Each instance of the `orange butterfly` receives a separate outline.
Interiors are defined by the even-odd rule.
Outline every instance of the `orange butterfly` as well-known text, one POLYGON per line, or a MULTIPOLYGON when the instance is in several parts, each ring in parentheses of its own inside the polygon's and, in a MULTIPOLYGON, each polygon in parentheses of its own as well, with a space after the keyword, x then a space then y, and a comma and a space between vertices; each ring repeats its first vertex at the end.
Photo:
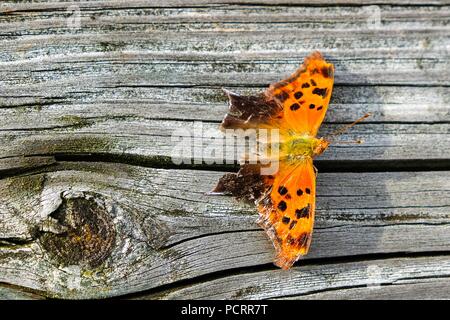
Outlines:
POLYGON ((323 152, 330 143, 323 138, 315 137, 324 118, 332 93, 334 78, 334 66, 324 60, 320 52, 314 52, 309 56, 295 73, 287 79, 271 85, 264 93, 256 96, 242 96, 226 91, 230 101, 229 110, 221 125, 222 129, 274 128, 279 130, 278 151, 278 171, 272 175, 262 175, 260 171, 262 164, 241 164, 241 168, 237 174, 227 174, 222 177, 213 193, 230 193, 238 197, 256 201, 259 214, 258 222, 266 231, 276 248, 277 256, 274 263, 284 269, 290 268, 296 260, 307 253, 310 245, 314 222, 316 187, 316 173, 312 159, 323 152))

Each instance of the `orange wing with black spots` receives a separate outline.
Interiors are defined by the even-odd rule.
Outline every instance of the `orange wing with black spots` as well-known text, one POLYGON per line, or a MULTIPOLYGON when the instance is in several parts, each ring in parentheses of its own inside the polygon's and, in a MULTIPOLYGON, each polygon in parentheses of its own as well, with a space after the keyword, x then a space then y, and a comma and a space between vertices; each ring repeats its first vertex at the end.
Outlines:
POLYGON ((258 209, 260 216, 258 223, 265 229, 272 241, 277 252, 277 256, 274 262, 276 265, 284 269, 290 268, 294 262, 302 256, 307 254, 311 240, 314 221, 315 203, 315 192, 316 180, 315 173, 311 158, 307 158, 300 162, 295 164, 281 163, 278 173, 274 176, 271 182, 272 186, 266 196, 258 201, 258 209))
POLYGON ((316 51, 306 58, 304 62, 298 70, 287 79, 271 85, 265 93, 269 100, 274 100, 283 106, 283 117, 284 125, 294 130, 299 133, 306 133, 310 135, 315 136, 325 116, 328 107, 332 92, 334 80, 334 68, 332 64, 325 61, 320 53, 316 51))
POLYGON ((326 61, 318 51, 307 57, 299 69, 290 78, 271 85, 263 94, 247 97, 227 92, 230 101, 229 110, 222 123, 222 129, 236 129, 259 128, 280 129, 278 172, 269 176, 260 174, 261 164, 242 164, 238 174, 228 173, 222 177, 214 190, 217 193, 230 193, 239 198, 255 201, 259 212, 259 224, 264 228, 274 244, 277 254, 275 264, 284 269, 290 268, 296 260, 308 252, 312 236, 315 210, 316 174, 313 164, 311 150, 315 149, 310 142, 317 143, 316 135, 328 107, 333 87, 334 66, 326 61))

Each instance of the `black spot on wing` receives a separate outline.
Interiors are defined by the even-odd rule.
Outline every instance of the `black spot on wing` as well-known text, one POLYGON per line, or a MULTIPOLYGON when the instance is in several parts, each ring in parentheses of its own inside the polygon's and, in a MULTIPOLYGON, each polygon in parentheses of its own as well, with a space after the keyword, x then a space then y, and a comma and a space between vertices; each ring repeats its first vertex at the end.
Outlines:
POLYGON ((282 92, 276 95, 275 98, 281 102, 283 102, 289 98, 289 94, 283 91, 282 92))
POLYGON ((290 222, 290 218, 286 216, 284 216, 282 217, 282 221, 284 224, 288 224, 290 222))
POLYGON ((287 205, 285 201, 284 202, 283 200, 279 202, 278 206, 277 206, 280 211, 285 211, 287 209, 287 205))
POLYGON ((327 93, 327 88, 314 88, 314 90, 312 92, 313 94, 321 96, 323 98, 325 98, 328 92, 327 93))
POLYGON ((305 218, 309 218, 310 214, 311 207, 309 203, 307 206, 301 209, 297 209, 295 210, 296 218, 298 219, 305 218))
POLYGON ((286 187, 282 186, 281 185, 278 189, 278 193, 281 195, 284 195, 288 193, 288 189, 286 187))
POLYGON ((297 103, 295 103, 290 106, 290 110, 295 111, 299 109, 300 107, 301 106, 297 103))

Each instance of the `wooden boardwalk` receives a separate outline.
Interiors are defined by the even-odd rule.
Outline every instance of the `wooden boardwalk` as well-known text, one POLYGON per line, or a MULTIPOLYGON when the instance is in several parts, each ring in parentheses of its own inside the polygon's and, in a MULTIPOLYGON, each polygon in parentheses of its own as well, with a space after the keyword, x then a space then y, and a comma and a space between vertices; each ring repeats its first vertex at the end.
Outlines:
POLYGON ((337 0, 332 6, 321 0, 230 1, 122 0, 67 2, 49 1, 0 3, 0 298, 86 298, 121 297, 141 299, 223 299, 450 298, 450 4, 444 0, 397 1, 337 0), (306 55, 318 49, 336 66, 336 84, 321 135, 372 111, 373 116, 341 137, 346 140, 363 139, 362 145, 333 145, 315 162, 319 170, 317 193, 317 220, 310 254, 290 271, 279 270, 271 262, 275 251, 262 230, 255 223, 257 213, 254 207, 228 197, 206 196, 224 171, 237 171, 236 165, 205 164, 174 165, 170 157, 175 144, 171 137, 175 129, 193 129, 201 120, 204 130, 216 130, 228 106, 221 87, 242 93, 257 92, 292 73, 306 55))

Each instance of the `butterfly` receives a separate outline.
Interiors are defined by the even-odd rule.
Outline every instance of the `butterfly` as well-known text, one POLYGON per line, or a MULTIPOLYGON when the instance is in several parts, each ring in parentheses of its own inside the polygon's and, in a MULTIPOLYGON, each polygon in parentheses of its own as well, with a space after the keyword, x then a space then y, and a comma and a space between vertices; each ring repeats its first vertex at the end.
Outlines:
POLYGON ((284 269, 288 269, 301 257, 307 254, 311 243, 314 222, 316 202, 316 177, 317 171, 313 165, 313 158, 326 150, 330 142, 323 138, 318 138, 317 133, 326 113, 332 93, 334 80, 334 65, 324 60, 321 54, 317 51, 307 56, 299 69, 288 78, 279 82, 271 84, 265 92, 252 96, 243 96, 227 91, 229 102, 229 110, 221 124, 221 129, 277 129, 280 135, 276 141, 277 153, 277 171, 268 175, 261 174, 262 164, 243 163, 238 173, 226 173, 219 181, 212 193, 230 193, 236 197, 255 201, 259 214, 258 222, 266 231, 273 243, 276 250, 274 264, 284 269))

